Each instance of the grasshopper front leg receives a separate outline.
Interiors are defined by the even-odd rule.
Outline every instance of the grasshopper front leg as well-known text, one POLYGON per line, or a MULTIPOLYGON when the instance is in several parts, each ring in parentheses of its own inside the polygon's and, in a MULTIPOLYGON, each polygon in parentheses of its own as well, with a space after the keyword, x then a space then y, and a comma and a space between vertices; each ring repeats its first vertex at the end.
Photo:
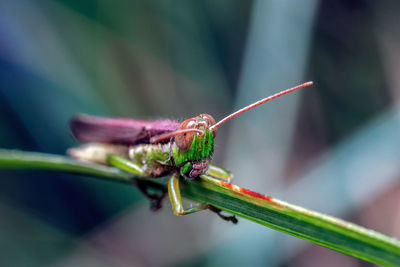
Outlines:
POLYGON ((172 209, 175 215, 179 216, 184 215, 190 214, 195 212, 203 210, 208 208, 208 204, 200 204, 194 208, 186 209, 186 211, 183 207, 180 191, 179 184, 179 175, 177 174, 173 174, 169 180, 168 183, 168 192, 172 209))
POLYGON ((179 174, 174 174, 170 179, 168 183, 168 192, 171 204, 174 214, 180 216, 189 214, 203 210, 208 209, 217 214, 221 218, 226 221, 230 221, 235 224, 238 222, 238 221, 234 215, 223 215, 221 210, 209 204, 199 204, 196 207, 188 209, 184 209, 183 206, 180 192, 179 183, 179 174))
POLYGON ((218 166, 211 164, 210 163, 208 169, 205 174, 210 176, 226 182, 230 183, 233 177, 233 175, 228 171, 218 166))

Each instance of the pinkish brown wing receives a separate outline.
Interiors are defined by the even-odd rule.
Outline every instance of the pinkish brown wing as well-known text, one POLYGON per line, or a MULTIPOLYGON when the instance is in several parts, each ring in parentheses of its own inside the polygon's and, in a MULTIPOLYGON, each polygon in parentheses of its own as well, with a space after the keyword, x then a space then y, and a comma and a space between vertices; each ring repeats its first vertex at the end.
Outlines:
POLYGON ((70 125, 71 130, 74 136, 81 142, 95 142, 131 145, 143 143, 149 143, 150 138, 164 133, 177 130, 180 124, 178 121, 170 120, 141 120, 126 118, 116 118, 92 116, 81 114, 83 115, 78 115, 72 118, 70 125))

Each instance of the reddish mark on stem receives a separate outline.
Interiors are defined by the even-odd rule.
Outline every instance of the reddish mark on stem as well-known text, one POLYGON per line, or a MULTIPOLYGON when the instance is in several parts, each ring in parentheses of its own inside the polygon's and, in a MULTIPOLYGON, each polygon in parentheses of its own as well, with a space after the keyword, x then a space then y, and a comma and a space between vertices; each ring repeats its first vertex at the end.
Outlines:
POLYGON ((254 198, 260 199, 272 203, 277 204, 275 203, 274 203, 272 197, 267 196, 250 190, 248 189, 239 187, 223 181, 219 181, 220 185, 231 190, 235 191, 234 194, 239 195, 239 196, 244 194, 250 196, 254 198), (241 193, 237 193, 238 190, 241 193))
POLYGON ((261 199, 269 202, 272 202, 272 198, 268 196, 252 191, 248 189, 242 188, 240 188, 240 191, 245 194, 251 196, 255 198, 261 199))
POLYGON ((220 184, 224 187, 231 189, 233 188, 233 185, 229 183, 222 181, 220 181, 220 184))

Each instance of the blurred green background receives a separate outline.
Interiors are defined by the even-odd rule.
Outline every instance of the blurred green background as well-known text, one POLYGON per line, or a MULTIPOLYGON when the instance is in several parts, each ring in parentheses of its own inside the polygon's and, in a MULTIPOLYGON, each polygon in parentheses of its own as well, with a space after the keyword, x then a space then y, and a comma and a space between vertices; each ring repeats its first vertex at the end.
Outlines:
MULTIPOLYGON (((334 0, 182 1, 156 0, 148 1, 62 0, 0 0, 0 147, 64 154, 67 148, 78 145, 68 129, 69 119, 76 113, 151 119, 172 118, 181 120, 206 112, 218 120, 236 109, 281 90, 312 79, 315 85, 274 101, 247 113, 220 128, 217 136, 214 162, 232 171, 235 176, 234 183, 312 209, 347 219, 400 238, 400 107, 400 5, 398 1, 334 0)), ((184 217, 174 217, 166 200, 162 212, 151 214, 147 201, 134 187, 83 177, 48 172, 2 171, 0 175, 0 266, 226 266, 370 266, 364 262, 243 220, 234 227, 208 211, 184 217)))

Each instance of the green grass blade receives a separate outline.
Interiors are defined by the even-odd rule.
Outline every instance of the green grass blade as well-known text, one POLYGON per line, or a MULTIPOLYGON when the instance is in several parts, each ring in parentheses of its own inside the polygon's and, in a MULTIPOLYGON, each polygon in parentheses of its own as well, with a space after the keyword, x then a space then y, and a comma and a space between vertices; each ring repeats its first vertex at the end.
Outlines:
MULTIPOLYGON (((184 197, 200 202, 211 204, 223 210, 258 223, 344 253, 374 263, 387 266, 400 266, 400 241, 369 229, 326 215, 297 206, 241 188, 237 186, 218 181, 203 175, 198 181, 184 181, 181 192, 184 197)), ((49 170, 83 174, 120 182, 131 183, 138 178, 117 169, 93 164, 77 162, 67 157, 38 153, 16 151, 12 150, 0 150, 0 169, 34 169, 49 170)), ((150 179, 154 181, 165 181, 162 179, 150 179)))
POLYGON ((233 185, 229 185, 203 177, 198 183, 186 182, 182 192, 185 197, 201 202, 209 203, 223 210, 258 223, 272 228, 341 252, 374 263, 389 266, 400 266, 400 241, 377 232, 337 218, 316 212, 269 197, 233 185))

